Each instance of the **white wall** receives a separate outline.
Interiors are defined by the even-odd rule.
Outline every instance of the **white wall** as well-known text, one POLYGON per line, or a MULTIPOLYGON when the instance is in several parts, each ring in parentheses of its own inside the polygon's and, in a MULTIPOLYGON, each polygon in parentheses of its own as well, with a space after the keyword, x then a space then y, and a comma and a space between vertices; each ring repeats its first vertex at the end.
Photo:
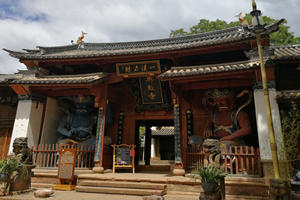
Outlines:
POLYGON ((156 143, 156 139, 155 138, 151 138, 151 158, 152 158, 156 157, 156 145, 155 147, 156 143))
MULTIPOLYGON (((264 94, 262 89, 258 89, 254 91, 254 100, 256 113, 257 127, 257 128, 259 143, 260 150, 261 160, 264 161, 272 160, 272 155, 270 146, 269 133, 268 123, 266 111, 266 107, 264 94)), ((271 110, 275 139, 277 143, 282 143, 282 134, 281 129, 280 116, 278 104, 277 104, 275 99, 276 93, 275 89, 269 89, 269 95, 271 110)))
POLYGON ((28 145, 29 147, 35 144, 37 144, 39 136, 40 130, 41 121, 42 117, 42 113, 44 104, 40 103, 39 103, 37 107, 37 102, 33 102, 30 100, 20 100, 18 104, 16 116, 13 129, 9 152, 12 152, 12 145, 16 137, 27 137, 28 139, 28 145))
POLYGON ((56 143, 58 138, 60 135, 57 131, 58 124, 65 113, 60 109, 57 103, 57 100, 52 98, 47 98, 47 101, 45 115, 43 128, 42 135, 40 143, 43 144, 54 144, 56 143))

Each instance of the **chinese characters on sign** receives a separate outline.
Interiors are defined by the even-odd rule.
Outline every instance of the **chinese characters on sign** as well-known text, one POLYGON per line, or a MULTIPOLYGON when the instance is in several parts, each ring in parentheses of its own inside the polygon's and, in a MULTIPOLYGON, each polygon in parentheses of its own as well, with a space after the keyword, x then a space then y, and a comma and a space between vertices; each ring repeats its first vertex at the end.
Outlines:
POLYGON ((58 178, 60 179, 69 180, 73 180, 74 178, 74 173, 76 157, 76 150, 78 149, 70 148, 71 149, 62 148, 60 151, 59 163, 58 178))
POLYGON ((104 137, 103 134, 103 119, 104 111, 103 107, 99 107, 98 114, 97 130, 96 137, 96 145, 95 149, 94 162, 100 162, 101 154, 102 138, 104 137))
POLYGON ((159 73, 161 72, 159 60, 155 60, 153 61, 148 61, 129 63, 120 63, 116 64, 117 74, 119 76, 124 76, 142 74, 150 74, 159 73))
POLYGON ((154 77, 150 77, 141 77, 139 78, 140 84, 141 93, 143 104, 164 103, 163 102, 163 98, 160 80, 159 80, 154 77))
POLYGON ((179 105, 177 104, 175 105, 174 106, 174 134, 175 152, 175 164, 180 164, 182 163, 181 152, 181 137, 180 120, 180 112, 179 105))
POLYGON ((125 112, 120 112, 119 116, 118 127, 117 142, 118 145, 122 144, 123 129, 124 113, 125 112))

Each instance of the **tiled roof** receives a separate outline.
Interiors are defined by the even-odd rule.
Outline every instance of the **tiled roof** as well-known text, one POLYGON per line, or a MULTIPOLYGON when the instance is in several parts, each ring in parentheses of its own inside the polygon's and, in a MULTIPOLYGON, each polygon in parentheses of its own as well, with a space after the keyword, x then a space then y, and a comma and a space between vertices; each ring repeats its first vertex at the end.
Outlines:
POLYGON ((241 62, 227 63, 219 64, 207 65, 195 66, 191 66, 173 67, 169 70, 160 75, 159 74, 159 78, 166 79, 172 77, 170 78, 182 77, 198 75, 203 74, 211 73, 228 71, 239 70, 254 68, 259 66, 259 62, 258 60, 256 61, 247 61, 241 62))
POLYGON ((56 75, 54 76, 52 75, 40 77, 24 76, 22 76, 18 78, 9 80, 9 84, 40 84, 44 85, 61 84, 81 84, 85 83, 94 84, 104 80, 108 75, 108 74, 100 72, 100 73, 83 74, 77 75, 56 75))
MULTIPOLYGON (((179 37, 155 40, 131 42, 111 43, 87 43, 53 47, 38 47, 40 50, 25 50, 22 52, 13 51, 5 49, 4 50, 10 53, 11 56, 20 59, 37 59, 41 60, 46 59, 86 58, 92 58, 108 56, 139 54, 145 54, 159 52, 174 51, 178 50, 211 45, 215 45, 246 40, 255 39, 255 35, 247 29, 243 29, 242 26, 234 27, 211 32, 179 37)), ((266 27, 266 31, 264 34, 269 34, 278 30, 278 26, 285 20, 283 19, 275 23, 266 27)))
POLYGON ((293 45, 291 46, 287 46, 271 47, 272 50, 274 50, 274 56, 271 56, 272 61, 273 60, 292 59, 300 59, 300 45, 293 45))
POLYGON ((161 129, 152 129, 151 131, 151 135, 159 136, 174 135, 174 128, 173 126, 167 127, 169 126, 165 126, 161 127, 161 129))
POLYGON ((8 81, 15 79, 23 78, 22 77, 22 75, 20 74, 0 74, 0 83, 8 83, 8 81))
POLYGON ((295 90, 291 91, 278 91, 276 95, 276 99, 279 100, 284 100, 282 99, 287 100, 300 100, 300 90, 295 90))

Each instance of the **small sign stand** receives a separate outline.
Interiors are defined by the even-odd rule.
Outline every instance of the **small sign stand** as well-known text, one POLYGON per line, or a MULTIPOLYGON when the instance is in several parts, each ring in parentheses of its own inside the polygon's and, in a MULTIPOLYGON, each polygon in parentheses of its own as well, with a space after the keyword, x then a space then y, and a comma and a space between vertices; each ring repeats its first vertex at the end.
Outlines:
POLYGON ((132 168, 132 173, 135 173, 134 159, 135 153, 135 149, 134 151, 135 145, 129 145, 125 144, 115 145, 116 144, 110 146, 114 147, 113 148, 113 173, 115 173, 115 169, 120 168, 132 168))
POLYGON ((60 148, 59 158, 58 173, 59 184, 52 187, 53 190, 62 190, 69 191, 74 190, 76 186, 71 184, 74 179, 74 174, 76 159, 77 145, 78 143, 72 140, 69 140, 66 145, 61 145, 60 148), (62 184, 62 180, 69 180, 69 184, 62 184))

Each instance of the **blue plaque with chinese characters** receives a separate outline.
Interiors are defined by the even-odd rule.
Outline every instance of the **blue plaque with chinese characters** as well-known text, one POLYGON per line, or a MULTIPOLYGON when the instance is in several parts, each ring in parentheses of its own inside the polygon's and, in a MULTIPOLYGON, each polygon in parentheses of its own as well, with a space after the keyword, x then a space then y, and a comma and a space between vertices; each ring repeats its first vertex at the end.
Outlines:
POLYGON ((140 84, 141 88, 140 86, 141 91, 143 104, 150 104, 159 103, 163 103, 163 98, 162 93, 160 80, 157 79, 157 78, 150 76, 148 77, 141 77, 139 78, 140 84))
POLYGON ((164 108, 167 113, 171 110, 168 101, 168 82, 162 82, 154 77, 155 76, 150 76, 148 77, 132 78, 131 81, 131 91, 135 97, 135 99, 136 105, 134 109, 136 113, 140 113, 144 110, 155 110, 159 109, 164 108))

